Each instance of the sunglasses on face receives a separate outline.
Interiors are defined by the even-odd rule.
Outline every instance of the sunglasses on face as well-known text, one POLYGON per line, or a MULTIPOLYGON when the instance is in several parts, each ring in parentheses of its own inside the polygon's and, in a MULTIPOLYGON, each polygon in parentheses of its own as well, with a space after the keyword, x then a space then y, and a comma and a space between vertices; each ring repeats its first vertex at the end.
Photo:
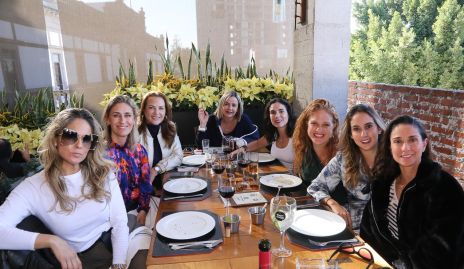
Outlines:
POLYGON ((82 142, 83 147, 88 148, 91 150, 95 149, 98 142, 98 136, 94 134, 80 135, 74 130, 66 128, 64 128, 62 132, 59 136, 60 136, 60 144, 64 146, 73 145, 75 145, 80 140, 81 144, 82 142))
POLYGON ((327 261, 329 262, 337 253, 353 254, 357 254, 359 257, 368 262, 368 264, 366 268, 367 269, 372 265, 374 264, 374 259, 373 255, 369 249, 365 248, 359 248, 357 251, 352 244, 348 243, 343 243, 339 245, 339 246, 330 257, 327 261))

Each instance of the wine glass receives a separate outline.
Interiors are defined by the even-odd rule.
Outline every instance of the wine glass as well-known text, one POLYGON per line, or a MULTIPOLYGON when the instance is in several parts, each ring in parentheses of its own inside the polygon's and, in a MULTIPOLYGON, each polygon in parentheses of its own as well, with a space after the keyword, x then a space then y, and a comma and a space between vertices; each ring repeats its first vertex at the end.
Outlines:
POLYGON ((222 197, 226 199, 227 202, 226 207, 226 216, 230 215, 229 209, 230 205, 230 199, 235 193, 235 177, 232 173, 227 173, 225 178, 220 177, 218 186, 219 193, 222 197))
POLYGON ((239 167, 242 168, 242 174, 244 174, 244 169, 249 165, 250 161, 248 157, 248 154, 249 153, 240 151, 237 155, 237 162, 239 167))
POLYGON ((285 231, 292 225, 296 211, 296 200, 293 198, 285 196, 277 196, 272 198, 270 204, 270 208, 271 218, 273 223, 279 230, 281 235, 280 244, 279 248, 273 249, 272 252, 273 255, 279 257, 288 257, 292 255, 292 251, 285 248, 284 241, 285 231))
POLYGON ((220 176, 224 171, 225 169, 225 159, 223 154, 213 154, 212 157, 212 169, 215 174, 220 176))

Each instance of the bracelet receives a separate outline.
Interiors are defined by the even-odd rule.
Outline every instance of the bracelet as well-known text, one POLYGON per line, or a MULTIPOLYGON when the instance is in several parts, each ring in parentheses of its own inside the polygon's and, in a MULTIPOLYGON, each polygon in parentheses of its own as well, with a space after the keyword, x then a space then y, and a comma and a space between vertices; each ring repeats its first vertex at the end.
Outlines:
POLYGON ((206 131, 206 127, 200 127, 199 126, 198 131, 202 132, 205 132, 206 131))
POLYGON ((126 269, 126 264, 114 264, 110 267, 113 269, 126 269))
POLYGON ((330 197, 325 201, 325 205, 330 206, 328 204, 329 200, 334 199, 330 197))

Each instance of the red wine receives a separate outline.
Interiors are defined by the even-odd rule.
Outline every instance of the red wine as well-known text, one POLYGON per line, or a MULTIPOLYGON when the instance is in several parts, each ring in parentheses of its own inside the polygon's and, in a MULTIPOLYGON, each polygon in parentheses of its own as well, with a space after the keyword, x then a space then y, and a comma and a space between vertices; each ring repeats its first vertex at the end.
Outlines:
POLYGON ((221 165, 213 165, 212 167, 213 171, 217 174, 220 174, 224 172, 225 168, 225 166, 221 165))
POLYGON ((249 165, 250 161, 248 160, 240 160, 239 159, 238 164, 241 168, 245 168, 249 165))
POLYGON ((234 195, 235 191, 235 188, 231 186, 222 186, 218 188, 220 195, 224 198, 230 198, 234 195))

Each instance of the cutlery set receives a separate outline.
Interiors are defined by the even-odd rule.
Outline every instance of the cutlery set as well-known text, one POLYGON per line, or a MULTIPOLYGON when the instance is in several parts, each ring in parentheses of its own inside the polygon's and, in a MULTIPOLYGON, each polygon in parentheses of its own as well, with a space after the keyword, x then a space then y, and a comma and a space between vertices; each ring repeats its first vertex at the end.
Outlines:
POLYGON ((200 194, 190 195, 175 196, 171 197, 166 197, 162 199, 166 201, 171 200, 179 199, 190 198, 199 197, 203 195, 203 193, 200 194))
POLYGON ((169 243, 168 245, 172 250, 187 249, 197 249, 206 248, 210 249, 213 248, 223 242, 222 238, 217 240, 197 241, 192 242, 176 243, 169 243))
POLYGON ((326 246, 327 244, 334 243, 358 243, 358 239, 354 238, 350 239, 342 240, 338 240, 326 241, 320 242, 309 239, 308 240, 311 244, 316 245, 322 247, 326 246))

